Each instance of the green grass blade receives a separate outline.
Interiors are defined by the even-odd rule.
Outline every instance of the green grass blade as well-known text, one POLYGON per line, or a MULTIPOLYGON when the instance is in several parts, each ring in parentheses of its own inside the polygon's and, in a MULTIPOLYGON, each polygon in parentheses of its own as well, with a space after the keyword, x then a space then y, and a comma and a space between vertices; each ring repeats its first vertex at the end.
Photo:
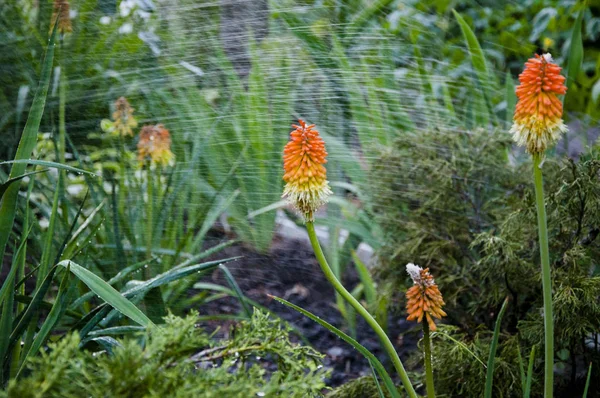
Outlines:
POLYGON ((152 321, 132 303, 106 282, 90 271, 68 260, 64 260, 57 265, 67 268, 85 284, 96 294, 102 299, 119 312, 136 322, 142 326, 146 326, 153 325, 152 321))
POLYGON ((476 36, 468 24, 458 12, 454 10, 451 10, 459 24, 469 51, 473 67, 481 83, 485 84, 490 82, 490 75, 486 63, 484 53, 476 36))
MULTIPOLYGON (((38 87, 15 156, 15 160, 28 159, 32 153, 37 141, 37 135, 44 110, 50 81, 51 77, 57 31, 55 23, 48 45, 41 70, 41 75, 38 87)), ((15 217, 19 188, 18 184, 14 184, 9 187, 0 204, 0 258, 3 258, 5 250, 15 217)), ((10 174, 10 178, 14 178, 21 175, 25 172, 26 164, 13 164, 10 174)))
POLYGON ((274 296, 269 296, 282 304, 283 304, 299 312, 327 329, 352 346, 364 356, 370 362, 382 379, 391 396, 395 398, 400 398, 400 395, 389 375, 379 360, 368 350, 354 339, 332 325, 311 313, 281 298, 274 296))
POLYGON ((218 267, 219 264, 224 264, 239 258, 238 256, 221 260, 216 260, 175 269, 172 269, 153 278, 128 290, 123 293, 124 297, 128 298, 132 298, 140 294, 146 293, 148 291, 153 288, 158 287, 171 282, 193 274, 214 269, 218 267))
POLYGON ((365 297, 367 301, 369 308, 373 308, 376 302, 376 296, 375 285, 373 280, 366 266, 358 256, 354 250, 352 250, 351 253, 352 258, 356 267, 356 269, 364 289, 365 297))
POLYGON ((57 268, 54 266, 45 277, 39 288, 36 291, 30 303, 27 307, 16 326, 14 327, 10 337, 9 347, 12 348, 19 341, 24 330, 29 327, 30 321, 34 315, 38 315, 38 311, 37 311, 41 304, 45 295, 49 288, 57 268))
POLYGON ((376 371, 371 362, 369 362, 370 367, 372 372, 373 378, 375 382, 379 396, 381 398, 385 398, 385 396, 378 379, 376 371))
POLYGON ((505 93, 506 109, 505 120, 507 125, 509 126, 511 125, 514 112, 516 106, 517 100, 514 83, 511 75, 509 70, 507 71, 505 81, 505 93))
POLYGON ((472 351, 462 342, 454 338, 448 334, 444 333, 437 332, 433 332, 431 335, 432 339, 435 336, 442 336, 445 338, 447 338, 459 346, 467 352, 485 368, 486 368, 486 364, 472 351))
POLYGON ((95 173, 78 168, 55 162, 42 160, 24 159, 18 159, 16 160, 6 161, 0 162, 0 165, 6 164, 27 165, 33 165, 40 166, 73 172, 79 174, 85 174, 96 177, 100 177, 95 173))
POLYGON ((497 318, 494 330, 487 366, 487 370, 485 387, 484 398, 492 398, 493 376, 494 370, 495 358, 499 337, 501 326, 502 318, 505 312, 508 305, 508 296, 504 301, 497 318))
POLYGON ((235 293, 248 319, 250 319, 252 315, 252 312, 248 306, 244 296, 239 286, 235 280, 233 276, 227 267, 223 264, 219 264, 218 267, 224 274, 227 281, 230 286, 235 293))
POLYGON ((582 9, 579 14, 573 27, 571 35, 569 54, 567 65, 566 78, 566 85, 568 89, 572 87, 572 85, 576 80, 581 70, 584 52, 582 37, 582 21, 585 9, 582 9))
POLYGON ((17 373, 17 378, 21 373, 25 366, 27 358, 32 354, 37 353, 40 349, 50 333, 56 324, 63 315, 67 309, 69 298, 70 296, 69 291, 72 286, 68 272, 66 272, 63 277, 53 306, 36 336, 32 344, 24 355, 20 358, 21 365, 17 373))
POLYGON ((528 365, 528 369, 526 379, 525 388, 523 394, 524 398, 529 398, 530 396, 531 386, 533 375, 533 368, 535 356, 535 344, 532 348, 529 359, 528 365))
POLYGON ((352 37, 355 37, 370 20, 379 14, 384 12, 393 0, 376 0, 371 4, 361 10, 351 21, 347 29, 350 32, 352 32, 352 37))
POLYGON ((48 171, 48 169, 43 169, 45 170, 40 170, 23 174, 23 175, 9 179, 0 185, 0 199, 2 199, 2 197, 6 191, 13 183, 21 180, 26 177, 36 174, 48 171))
POLYGON ((587 398, 587 395, 591 378, 592 368, 592 363, 591 361, 588 370, 586 382, 583 393, 582 398, 587 398))
POLYGON ((526 378, 523 359, 521 353, 519 348, 517 351, 517 357, 519 365, 519 370, 521 381, 521 387, 523 392, 525 391, 526 379, 526 378))

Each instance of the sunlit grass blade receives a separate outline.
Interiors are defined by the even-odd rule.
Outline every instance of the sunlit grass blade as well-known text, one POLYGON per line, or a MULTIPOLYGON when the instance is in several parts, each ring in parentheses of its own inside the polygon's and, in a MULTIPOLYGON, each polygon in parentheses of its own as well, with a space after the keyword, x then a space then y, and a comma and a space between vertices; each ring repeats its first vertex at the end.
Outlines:
POLYGON ((569 52, 566 71, 566 85, 569 90, 577 78, 581 69, 584 52, 582 36, 582 21, 585 9, 582 9, 579 14, 572 29, 569 52))
POLYGON ((460 26, 464 38, 467 46, 473 67, 479 79, 482 84, 490 83, 491 78, 488 69, 483 51, 476 36, 468 24, 460 14, 456 10, 452 10, 453 13, 460 26))
POLYGON ((279 297, 273 296, 268 296, 304 315, 333 333, 338 337, 352 346, 364 356, 372 365, 382 379, 390 395, 395 398, 400 398, 400 395, 389 375, 379 360, 368 350, 354 339, 332 325, 311 313, 279 297))
POLYGON ((591 361, 588 370, 586 382, 583 393, 582 398, 587 398, 591 377, 592 371, 592 363, 591 361))
POLYGON ((132 303, 128 300, 115 289, 99 277, 90 271, 66 259, 58 264, 68 269, 83 282, 96 294, 102 299, 118 311, 142 326, 148 326, 153 324, 151 320, 132 303))
POLYGON ((497 317, 490 349, 487 365, 487 372, 486 377, 484 397, 487 398, 491 398, 492 396, 493 379, 495 363, 495 358, 499 337, 501 326, 502 318, 505 312, 508 305, 508 296, 504 301, 502 306, 499 312, 497 317))
MULTIPOLYGON (((30 110, 15 156, 15 160, 29 159, 36 144, 40 124, 44 111, 47 94, 51 77, 57 31, 55 22, 48 44, 47 50, 42 63, 40 81, 34 98, 30 110)), ((12 184, 4 195, 0 204, 0 258, 3 258, 5 250, 15 217, 18 194, 19 188, 18 184, 12 184)), ((26 164, 22 164, 18 163, 13 165, 9 177, 14 178, 20 176, 25 172, 26 164)))

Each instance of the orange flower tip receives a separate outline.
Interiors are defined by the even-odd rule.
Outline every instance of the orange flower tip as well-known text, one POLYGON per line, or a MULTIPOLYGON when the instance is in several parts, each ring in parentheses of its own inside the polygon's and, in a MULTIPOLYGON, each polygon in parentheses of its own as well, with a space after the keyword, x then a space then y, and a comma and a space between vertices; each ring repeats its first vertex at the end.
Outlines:
POLYGON ((516 107, 512 126, 510 130, 514 140, 519 146, 524 146, 528 152, 532 154, 544 152, 547 148, 555 144, 560 138, 562 134, 567 132, 567 128, 564 124, 562 119, 563 107, 558 95, 566 94, 565 77, 560 74, 561 68, 555 64, 552 55, 548 54, 537 55, 526 62, 524 71, 518 76, 520 84, 516 90, 518 101, 516 107))
POLYGON ((313 221, 315 212, 326 202, 332 193, 327 180, 325 166, 327 153, 325 149, 325 144, 314 125, 307 125, 301 118, 298 125, 291 125, 295 130, 290 133, 290 140, 284 148, 284 174, 283 179, 286 183, 282 197, 284 197, 302 213, 306 221, 313 221))

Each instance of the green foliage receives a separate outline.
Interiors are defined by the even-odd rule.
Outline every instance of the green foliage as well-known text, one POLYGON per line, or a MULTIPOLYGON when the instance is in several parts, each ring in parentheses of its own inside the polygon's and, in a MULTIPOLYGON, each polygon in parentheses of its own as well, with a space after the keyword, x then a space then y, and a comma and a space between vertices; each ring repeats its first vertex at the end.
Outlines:
MULTIPOLYGON (((488 330, 472 330, 468 333, 460 332, 459 328, 441 324, 438 329, 433 335, 433 365, 436 390, 440 395, 449 396, 483 396, 484 392, 486 372, 485 366, 473 359, 473 354, 484 359, 490 351, 492 339, 492 333, 488 330), (462 346, 444 336, 448 335, 462 342, 462 346)), ((517 337, 506 335, 500 339, 495 364, 492 397, 512 397, 521 395, 521 382, 517 359, 517 352, 520 348, 517 337)))
MULTIPOLYGON (((508 296, 511 300, 503 323, 494 375, 494 396, 521 388, 513 384, 518 366, 516 346, 526 358, 532 347, 543 340, 542 301, 535 199, 529 176, 531 172, 529 163, 521 165, 509 158, 507 134, 482 131, 470 132, 425 132, 413 141, 398 141, 393 149, 382 149, 382 160, 372 173, 372 198, 378 221, 387 237, 380 253, 379 278, 390 287, 388 292, 398 292, 397 286, 408 286, 405 265, 409 262, 430 267, 447 303, 445 323, 457 325, 451 334, 463 345, 452 342, 455 357, 444 353, 450 346, 437 347, 434 356, 438 362, 436 383, 440 382, 439 392, 454 395, 458 376, 468 381, 464 386, 467 396, 478 396, 485 380, 485 370, 462 375, 465 366, 456 366, 459 360, 475 364, 473 356, 465 354, 464 346, 469 347, 480 358, 487 358, 494 319, 504 298, 508 296), (509 352, 501 349, 509 340, 514 347, 509 352), (447 383, 439 378, 440 368, 444 371, 447 383)), ((544 171, 553 285, 554 318, 559 388, 569 382, 573 386, 585 382, 577 372, 580 361, 598 363, 600 357, 594 346, 600 323, 600 285, 597 238, 600 221, 600 183, 598 179, 600 160, 595 150, 575 161, 547 158, 543 165, 544 171)), ((539 381, 540 360, 535 361, 532 396, 538 394, 535 386, 539 381)))
MULTIPOLYGON (((362 376, 351 381, 337 388, 336 388, 327 395, 328 398, 349 398, 353 397, 370 398, 380 398, 376 383, 372 376, 362 376)), ((387 391, 385 397, 388 397, 387 391)))
POLYGON ((79 348, 80 341, 77 334, 70 334, 56 343, 51 344, 48 350, 29 362, 30 375, 20 380, 12 380, 2 396, 37 397, 162 397, 166 396, 181 397, 199 396, 208 397, 286 396, 295 397, 317 397, 325 387, 324 379, 328 374, 320 364, 322 356, 311 348, 291 343, 288 336, 290 329, 256 310, 251 319, 231 328, 229 340, 213 340, 209 334, 196 326, 197 313, 193 312, 185 318, 179 318, 172 315, 166 316, 164 325, 150 328, 140 337, 115 340, 111 351, 86 351, 79 348))

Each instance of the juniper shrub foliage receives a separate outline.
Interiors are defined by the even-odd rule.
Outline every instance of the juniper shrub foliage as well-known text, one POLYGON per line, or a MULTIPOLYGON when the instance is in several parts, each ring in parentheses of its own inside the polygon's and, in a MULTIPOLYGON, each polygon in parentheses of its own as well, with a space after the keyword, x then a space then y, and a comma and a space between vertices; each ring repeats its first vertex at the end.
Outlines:
MULTIPOLYGON (((445 323, 454 325, 454 329, 444 329, 434 337, 434 364, 437 374, 435 381, 439 393, 466 396, 481 396, 485 371, 465 371, 466 367, 477 365, 475 359, 454 343, 441 337, 441 333, 450 333, 473 351, 478 351, 486 358, 496 315, 504 298, 508 295, 511 300, 505 317, 497 355, 503 370, 495 372, 495 390, 507 397, 511 390, 519 394, 521 385, 514 380, 519 371, 518 348, 522 357, 527 358, 532 346, 543 341, 542 298, 539 251, 534 190, 530 182, 531 164, 514 160, 508 133, 479 131, 432 131, 419 133, 419 138, 399 141, 391 148, 381 150, 381 160, 373 169, 369 190, 377 219, 385 234, 385 242, 379 256, 378 277, 397 298, 395 308, 400 311, 404 303, 397 286, 411 286, 404 270, 406 262, 414 262, 431 269, 447 303, 445 323)), ((600 369, 597 335, 600 330, 600 239, 600 156, 596 149, 576 160, 548 157, 543 164, 551 255, 558 393, 566 383, 583 383, 589 361, 600 369)), ((543 363, 540 354, 535 364, 537 381, 542 380, 543 363)))
POLYGON ((142 335, 116 341, 112 352, 92 352, 79 349, 80 341, 77 334, 71 334, 50 346, 42 355, 33 357, 29 364, 30 375, 17 381, 13 380, 6 391, 0 393, 0 397, 59 397, 63 398, 94 397, 229 397, 276 396, 305 397, 318 396, 325 386, 324 379, 328 374, 321 366, 322 355, 309 347, 293 344, 288 337, 290 329, 256 310, 251 320, 242 322, 231 329, 229 339, 222 341, 211 338, 210 333, 196 327, 197 312, 181 318, 170 315, 165 318, 165 325, 154 327, 142 335))

